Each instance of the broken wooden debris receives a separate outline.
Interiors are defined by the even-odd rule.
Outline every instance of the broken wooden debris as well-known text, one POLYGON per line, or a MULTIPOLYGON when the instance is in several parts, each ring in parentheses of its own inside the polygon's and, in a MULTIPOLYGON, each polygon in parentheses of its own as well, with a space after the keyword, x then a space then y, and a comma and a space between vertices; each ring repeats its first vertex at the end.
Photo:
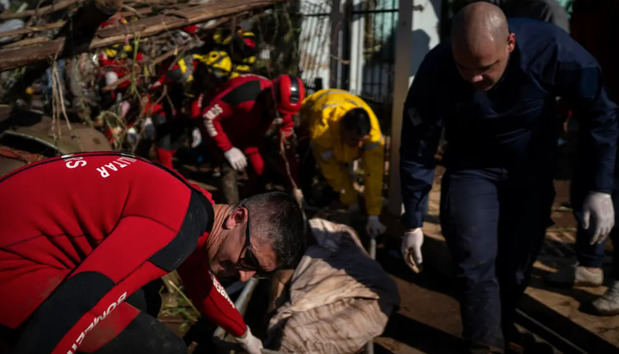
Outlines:
MULTIPOLYGON (((175 10, 169 10, 157 15, 141 19, 112 27, 108 27, 97 30, 92 40, 85 46, 78 48, 70 48, 73 54, 124 42, 135 37, 142 38, 156 35, 164 32, 182 28, 189 25, 206 22, 209 20, 232 15, 251 10, 271 6, 286 0, 229 0, 225 1, 213 1, 201 4, 188 4, 176 6, 175 10)), ((57 58, 63 53, 67 42, 65 36, 35 44, 25 43, 20 44, 14 43, 11 47, 4 46, 0 51, 0 72, 25 65, 32 64, 39 61, 57 58)))

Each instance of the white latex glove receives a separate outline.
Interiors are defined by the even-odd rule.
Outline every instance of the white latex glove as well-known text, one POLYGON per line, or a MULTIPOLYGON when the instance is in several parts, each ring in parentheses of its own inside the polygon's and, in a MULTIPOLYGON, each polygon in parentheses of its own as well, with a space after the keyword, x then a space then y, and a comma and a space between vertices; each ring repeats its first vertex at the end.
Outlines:
POLYGON ((199 129, 198 128, 194 128, 192 131, 192 138, 191 147, 194 148, 195 148, 200 145, 202 141, 202 137, 199 129))
POLYGON ((246 332, 242 336, 238 337, 233 337, 236 342, 240 344, 245 351, 250 354, 261 354, 263 347, 263 345, 260 339, 254 336, 251 332, 248 326, 246 332))
POLYGON ((109 71, 105 73, 105 78, 106 86, 115 83, 119 78, 117 74, 113 71, 109 71))
POLYGON ((148 117, 144 120, 143 125, 143 131, 144 129, 146 135, 149 140, 155 140, 156 138, 156 129, 150 117, 148 117))
POLYGON ((590 192, 584 200, 582 211, 582 225, 583 229, 588 230, 590 226, 590 220, 593 216, 593 225, 592 236, 590 244, 600 243, 604 242, 614 225, 614 210, 611 195, 607 193, 597 192, 590 192))
POLYGON ((423 260, 421 251, 421 247, 423 243, 424 237, 423 232, 421 226, 410 231, 405 232, 402 238, 401 250, 405 262, 415 273, 419 273, 423 268, 423 260))
POLYGON ((244 169, 247 165, 247 160, 245 156, 238 148, 232 147, 232 148, 224 152, 224 157, 228 160, 230 164, 235 170, 240 171, 244 169))
POLYGON ((381 223, 377 215, 373 215, 368 217, 368 220, 366 226, 366 231, 371 238, 376 237, 382 234, 386 231, 386 227, 381 223))

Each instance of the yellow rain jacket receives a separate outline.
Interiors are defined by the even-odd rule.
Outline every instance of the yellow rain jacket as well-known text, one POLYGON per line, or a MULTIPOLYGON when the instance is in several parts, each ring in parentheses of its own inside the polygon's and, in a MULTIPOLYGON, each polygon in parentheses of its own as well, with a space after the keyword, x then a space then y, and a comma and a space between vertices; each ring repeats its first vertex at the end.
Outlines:
POLYGON ((347 165, 356 159, 361 158, 362 167, 365 172, 364 187, 365 202, 368 215, 380 215, 382 203, 381 196, 384 166, 384 141, 377 118, 371 108, 360 98, 343 90, 333 89, 323 89, 309 96, 304 101, 300 112, 301 123, 309 132, 312 143, 314 156, 320 167, 322 174, 333 189, 340 192, 340 201, 346 205, 354 204, 357 199, 347 165), (364 140, 361 148, 354 148, 347 145, 342 141, 340 131, 340 120, 350 110, 355 108, 362 108, 366 110, 370 118, 371 129, 369 135, 364 140))

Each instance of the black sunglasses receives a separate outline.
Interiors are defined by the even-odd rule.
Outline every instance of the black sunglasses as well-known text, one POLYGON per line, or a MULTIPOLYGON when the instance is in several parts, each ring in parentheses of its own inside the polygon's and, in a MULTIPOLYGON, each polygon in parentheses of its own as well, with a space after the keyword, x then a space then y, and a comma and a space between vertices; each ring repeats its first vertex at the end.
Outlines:
POLYGON ((258 274, 262 275, 266 275, 270 273, 262 268, 259 262, 251 250, 250 225, 249 208, 245 207, 247 211, 246 233, 245 236, 246 240, 244 248, 241 251, 241 255, 245 250, 243 258, 239 256, 236 266, 237 270, 254 271, 258 274))

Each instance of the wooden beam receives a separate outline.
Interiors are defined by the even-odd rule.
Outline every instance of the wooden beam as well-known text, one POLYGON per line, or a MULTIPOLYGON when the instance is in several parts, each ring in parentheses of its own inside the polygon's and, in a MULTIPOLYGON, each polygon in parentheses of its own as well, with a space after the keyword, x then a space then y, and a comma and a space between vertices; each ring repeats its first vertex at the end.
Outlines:
MULTIPOLYGON (((168 58, 179 54, 184 52, 196 46, 196 43, 190 42, 178 48, 169 51, 157 57, 146 62, 143 66, 151 66, 156 65, 162 62, 168 58)), ((131 78, 130 76, 126 76, 110 84, 105 86, 102 89, 103 92, 108 92, 114 90, 119 85, 130 80, 131 78)), ((228 21, 229 20, 228 16, 220 19, 215 23, 205 28, 208 29, 215 28, 228 21)))
MULTIPOLYGON (((4 32, 0 33, 0 37, 15 36, 29 34, 39 32, 47 31, 59 28, 66 24, 66 21, 63 20, 38 26, 31 26, 11 31, 4 32)), ((152 8, 138 8, 140 9, 128 10, 120 12, 120 16, 124 17, 135 16, 133 15, 140 16, 146 15, 152 12, 152 8)))
POLYGON ((41 7, 37 9, 26 10, 22 12, 18 13, 11 12, 7 12, 0 14, 0 21, 9 20, 7 19, 23 18, 33 16, 43 16, 66 8, 72 5, 79 5, 86 0, 61 0, 55 2, 51 5, 41 7))
POLYGON ((58 39, 46 41, 42 43, 38 43, 33 45, 13 47, 0 51, 0 71, 15 68, 26 64, 30 64, 39 61, 48 59, 61 52, 64 47, 65 39, 64 37, 58 39))
POLYGON ((51 30, 59 28, 63 26, 67 21, 58 21, 56 22, 50 23, 39 26, 31 26, 24 28, 19 29, 0 33, 0 37, 15 36, 33 33, 51 30))
MULTIPOLYGON (((82 48, 73 48, 72 53, 75 54, 123 42, 134 37, 142 38, 181 28, 188 25, 205 22, 212 19, 223 17, 254 9, 271 6, 284 0, 228 0, 226 1, 213 1, 204 4, 179 6, 178 9, 118 26, 99 29, 90 43, 82 48)), ((54 40, 31 46, 17 46, 0 50, 0 72, 17 67, 34 63, 38 61, 56 57, 62 53, 65 47, 66 40, 63 36, 54 40)))

